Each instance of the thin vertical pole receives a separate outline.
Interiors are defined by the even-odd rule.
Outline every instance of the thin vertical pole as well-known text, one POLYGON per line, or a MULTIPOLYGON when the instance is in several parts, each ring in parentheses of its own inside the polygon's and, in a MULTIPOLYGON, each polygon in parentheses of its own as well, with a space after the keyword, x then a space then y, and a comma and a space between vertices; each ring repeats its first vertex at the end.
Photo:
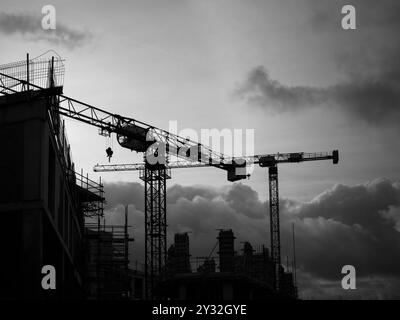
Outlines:
POLYGON ((129 239, 128 230, 128 205, 126 205, 125 208, 125 248, 126 266, 126 271, 128 271, 128 253, 129 255, 128 248, 128 243, 129 239))
POLYGON ((163 179, 161 179, 165 177, 161 177, 162 173, 162 170, 158 169, 157 171, 158 179, 158 191, 157 189, 158 195, 158 213, 157 211, 158 219, 158 231, 157 229, 158 237, 158 269, 157 271, 159 279, 161 275, 161 269, 163 260, 162 253, 164 248, 163 247, 163 237, 164 233, 163 226, 163 222, 164 217, 163 214, 163 210, 161 200, 161 196, 162 198, 161 192, 163 192, 163 190, 161 190, 162 186, 163 179))
POLYGON ((128 247, 129 243, 128 226, 128 205, 126 205, 125 208, 125 230, 125 277, 127 278, 123 279, 126 281, 127 285, 126 289, 127 291, 127 295, 129 292, 128 277, 128 273, 129 255, 128 247))
POLYGON ((54 75, 54 56, 52 56, 51 65, 51 78, 50 87, 54 87, 55 86, 54 79, 55 78, 54 75))
MULTIPOLYGON (((96 272, 97 292, 97 299, 100 299, 100 292, 101 291, 100 284, 100 267, 101 253, 100 234, 101 226, 100 215, 97 215, 97 251, 96 268, 96 272)), ((82 181, 83 179, 83 168, 82 170, 82 181)))
POLYGON ((289 272, 289 257, 287 256, 286 266, 287 268, 287 272, 289 272))
POLYGON ((29 53, 27 53, 26 57, 27 61, 26 59, 27 65, 27 90, 29 93, 30 88, 29 84, 30 82, 29 67, 29 53))
POLYGON ((145 196, 145 250, 145 300, 149 300, 149 279, 148 274, 149 272, 148 267, 149 269, 148 263, 149 265, 148 256, 148 244, 149 238, 148 231, 148 203, 147 199, 148 195, 148 175, 149 171, 147 167, 146 160, 145 158, 144 178, 145 196))
POLYGON ((295 243, 295 238, 294 223, 292 223, 292 229, 293 245, 293 265, 294 285, 296 286, 297 281, 296 266, 296 260, 295 243))
POLYGON ((166 214, 167 207, 167 203, 166 184, 167 177, 166 174, 166 168, 164 168, 163 173, 163 193, 164 191, 163 198, 163 216, 164 214, 163 220, 164 218, 163 224, 163 228, 164 228, 163 232, 164 232, 163 236, 164 242, 163 252, 164 258, 164 262, 163 260, 165 270, 166 270, 167 264, 167 212, 166 214))

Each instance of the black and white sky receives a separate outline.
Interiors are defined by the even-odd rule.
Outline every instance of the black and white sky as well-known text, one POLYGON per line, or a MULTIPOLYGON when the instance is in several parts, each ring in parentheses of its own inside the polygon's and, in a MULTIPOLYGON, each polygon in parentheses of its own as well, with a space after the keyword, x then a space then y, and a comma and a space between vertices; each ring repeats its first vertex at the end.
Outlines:
MULTIPOLYGON (((291 222, 296 224, 300 293, 302 298, 400 298, 400 103, 400 43, 398 37, 400 22, 400 2, 395 0, 374 1, 370 0, 333 1, 323 0, 242 0, 50 1, 30 1, 2 0, 0 10, 0 64, 24 59, 27 51, 33 58, 52 48, 66 59, 65 94, 119 114, 129 116, 166 129, 171 120, 178 120, 178 129, 255 129, 255 153, 330 151, 337 148, 340 152, 340 163, 335 166, 327 162, 280 166, 283 255, 291 254, 290 234, 291 222), (340 289, 341 266, 352 263, 357 269, 357 289, 350 292, 340 289), (49 32, 41 28, 41 9, 46 3, 56 7, 57 29, 49 32), (357 30, 341 29, 341 7, 350 3, 356 8, 357 30)), ((232 228, 237 236, 237 251, 240 241, 251 241, 254 245, 269 242, 267 211, 267 172, 257 167, 249 180, 229 185, 225 173, 213 168, 174 170, 168 195, 169 232, 190 231, 192 255, 206 255, 214 245, 217 228, 232 228)), ((109 192, 107 218, 115 223, 122 219, 122 204, 130 204, 130 213, 136 239, 132 254, 140 257, 143 251, 143 188, 136 172, 102 174, 109 192)), ((69 138, 76 166, 90 172, 94 164, 106 162, 105 149, 109 143, 93 128, 66 119, 69 138)), ((113 163, 141 162, 141 156, 119 147, 115 141, 113 163)))

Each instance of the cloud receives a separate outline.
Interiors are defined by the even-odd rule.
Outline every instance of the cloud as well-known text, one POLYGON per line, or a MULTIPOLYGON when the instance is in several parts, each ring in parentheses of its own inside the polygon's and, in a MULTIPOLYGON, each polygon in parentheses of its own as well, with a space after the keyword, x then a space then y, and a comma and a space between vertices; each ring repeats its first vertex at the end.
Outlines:
MULTIPOLYGON (((319 39, 329 39, 329 46, 334 51, 324 53, 328 58, 331 54, 341 76, 341 80, 330 86, 307 85, 289 86, 270 75, 267 66, 256 66, 248 72, 245 80, 241 82, 235 91, 236 96, 245 101, 251 106, 257 106, 271 114, 276 114, 290 112, 303 112, 314 108, 333 109, 345 114, 352 123, 360 121, 376 127, 391 125, 399 127, 400 115, 400 63, 398 57, 400 53, 400 43, 398 39, 398 33, 400 22, 400 2, 396 0, 388 0, 381 2, 370 0, 355 0, 352 4, 356 7, 357 29, 353 32, 345 32, 340 26, 342 6, 349 3, 342 1, 335 1, 328 3, 313 0, 308 2, 310 14, 308 24, 319 39)), ((321 51, 326 50, 321 47, 321 51)))
MULTIPOLYGON (((288 199, 281 199, 281 227, 282 257, 291 256, 291 223, 295 223, 297 261, 300 292, 303 298, 389 298, 400 297, 399 289, 393 284, 400 283, 400 234, 399 230, 400 212, 400 183, 384 179, 377 180, 354 186, 336 185, 318 195, 309 202, 301 202, 288 199), (357 274, 357 290, 353 292, 342 290, 340 282, 342 278, 341 267, 347 264, 355 265, 357 274)), ((168 189, 168 245, 172 243, 174 232, 190 232, 190 248, 192 257, 209 255, 215 244, 219 228, 233 229, 236 237, 236 252, 240 254, 241 246, 240 242, 248 241, 255 246, 263 244, 269 246, 269 225, 268 202, 260 201, 257 192, 242 183, 236 183, 223 188, 211 188, 207 186, 187 186, 175 185, 168 189)), ((131 235, 135 238, 132 248, 132 260, 143 260, 144 238, 143 188, 139 183, 106 184, 108 202, 106 216, 108 223, 123 224, 123 204, 130 203, 129 220, 133 227, 131 235)))
POLYGON ((400 184, 386 179, 378 179, 371 182, 354 186, 337 185, 317 196, 311 202, 287 206, 282 214, 283 238, 287 238, 290 233, 288 222, 296 222, 296 236, 298 247, 298 258, 300 269, 314 277, 330 282, 340 279, 340 270, 343 265, 350 264, 356 267, 358 277, 365 280, 371 278, 384 279, 395 278, 400 280, 400 234, 398 230, 398 226, 400 203, 400 184))
POLYGON ((6 35, 19 34, 33 41, 40 40, 46 41, 52 44, 60 44, 72 49, 88 42, 92 37, 91 33, 87 31, 82 31, 73 29, 57 21, 56 28, 55 30, 46 30, 42 29, 41 22, 42 16, 37 16, 25 13, 10 13, 0 12, 0 31, 6 35))
POLYGON ((400 232, 400 207, 390 206, 389 207, 386 211, 384 210, 380 211, 379 213, 385 218, 389 220, 391 220, 395 223, 395 227, 396 231, 400 232))
POLYGON ((261 219, 265 218, 265 214, 267 211, 266 203, 261 202, 258 195, 256 191, 252 189, 248 186, 241 184, 235 184, 233 188, 232 186, 223 197, 231 207, 238 212, 240 212, 248 217, 255 219, 261 219))
POLYGON ((390 299, 400 299, 400 279, 387 277, 388 278, 375 277, 357 278, 356 290, 344 290, 341 288, 340 281, 335 281, 318 278, 303 272, 298 275, 299 282, 302 282, 301 295, 301 299, 333 299, 337 300, 348 299, 361 299, 366 300, 371 299, 375 300, 390 299))
POLYGON ((248 76, 245 82, 238 88, 236 92, 241 98, 245 98, 250 104, 264 107, 269 111, 273 113, 280 113, 289 111, 300 110, 307 107, 319 105, 325 101, 326 96, 325 90, 312 87, 301 86, 293 87, 286 86, 280 83, 279 81, 271 79, 268 71, 262 66, 258 66, 249 72, 248 76))
POLYGON ((142 184, 135 182, 119 182, 117 183, 105 183, 104 188, 105 186, 106 201, 107 201, 105 209, 112 209, 120 205, 126 205, 133 204, 139 210, 144 211, 144 188, 142 184))
POLYGON ((176 203, 180 198, 184 198, 191 201, 197 196, 199 196, 205 199, 209 199, 210 200, 214 198, 218 193, 218 191, 212 188, 207 188, 199 186, 183 186, 175 184, 168 189, 168 203, 176 203))
POLYGON ((338 108, 347 114, 354 120, 360 120, 376 126, 385 125, 391 123, 397 124, 400 120, 400 73, 395 73, 393 69, 375 78, 363 78, 359 75, 355 76, 344 83, 328 87, 298 86, 287 86, 271 78, 268 71, 262 66, 258 66, 249 72, 247 79, 236 89, 235 93, 239 98, 245 100, 249 105, 261 107, 269 113, 274 114, 288 112, 300 112, 312 108, 320 107, 323 108, 338 108))
MULTIPOLYGON (((260 201, 256 192, 249 187, 239 183, 219 189, 208 186, 188 186, 174 185, 168 188, 167 205, 168 245, 172 244, 174 234, 178 232, 190 232, 191 256, 208 256, 215 245, 219 229, 233 229, 238 240, 237 244, 241 241, 249 241, 254 244, 267 244, 268 216, 265 202, 260 201), (243 195, 240 199, 234 199, 239 193, 243 195)), ((124 205, 129 204, 129 225, 131 225, 130 234, 135 240, 130 249, 132 262, 137 260, 144 261, 144 190, 143 185, 136 183, 119 183, 105 183, 105 191, 107 203, 105 213, 106 224, 124 224, 124 205)))

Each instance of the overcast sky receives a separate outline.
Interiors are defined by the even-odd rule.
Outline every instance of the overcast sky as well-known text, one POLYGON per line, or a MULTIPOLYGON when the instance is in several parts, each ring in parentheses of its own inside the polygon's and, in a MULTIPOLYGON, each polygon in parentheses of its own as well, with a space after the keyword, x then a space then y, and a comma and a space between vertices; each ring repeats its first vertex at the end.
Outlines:
MULTIPOLYGON (((65 94, 112 112, 138 119, 167 130, 170 120, 178 120, 178 129, 224 128, 255 129, 255 153, 331 151, 339 148, 341 162, 335 166, 328 161, 324 162, 280 166, 280 195, 283 199, 283 240, 290 222, 295 222, 299 229, 299 244, 300 286, 304 297, 350 296, 339 289, 340 269, 354 255, 360 258, 353 261, 361 268, 373 258, 374 264, 362 271, 362 288, 354 294, 358 297, 390 297, 394 296, 393 283, 398 282, 399 247, 382 248, 400 240, 399 232, 400 128, 400 75, 398 30, 400 25, 400 6, 398 1, 351 0, 357 11, 357 30, 342 30, 340 23, 342 6, 349 2, 306 0, 276 1, 203 0, 137 1, 52 1, 57 13, 57 29, 55 34, 40 28, 42 6, 50 3, 41 1, 2 0, 0 12, 0 64, 22 60, 28 51, 33 58, 52 48, 66 59, 65 94), (355 244, 344 253, 338 249, 337 239, 347 239, 355 244), (374 194, 378 199, 375 205, 368 206, 359 198, 374 202, 374 194), (372 238, 381 243, 367 247, 372 238), (329 252, 338 250, 330 263, 329 252)), ((203 200, 212 205, 216 221, 232 221, 219 227, 231 228, 243 235, 253 227, 265 231, 262 238, 254 236, 253 241, 267 242, 267 172, 257 167, 250 179, 234 186, 228 184, 225 173, 213 168, 175 170, 169 184, 175 190, 197 192, 197 196, 172 200, 168 210, 170 231, 200 228, 200 219, 203 200), (251 200, 241 197, 231 201, 228 195, 238 188, 249 192, 251 200), (235 214, 245 214, 245 220, 235 220, 235 214), (248 205, 252 200, 256 203, 250 211, 242 202, 248 205), (208 196, 203 190, 213 190, 208 196)), ((105 148, 111 143, 96 133, 98 129, 66 119, 75 165, 89 172, 95 163, 106 163, 105 148)), ((141 210, 139 200, 132 196, 134 186, 139 187, 138 173, 102 174, 112 195, 110 212, 118 211, 118 203, 130 203, 135 206, 133 215, 141 210), (125 189, 125 197, 117 197, 115 190, 125 189)), ((129 163, 141 161, 141 156, 123 149, 114 141, 112 163, 129 163)), ((204 244, 203 238, 193 233, 194 241, 204 244)), ((206 249, 192 243, 200 255, 206 249)), ((210 222, 209 236, 215 239, 214 231, 210 222)))

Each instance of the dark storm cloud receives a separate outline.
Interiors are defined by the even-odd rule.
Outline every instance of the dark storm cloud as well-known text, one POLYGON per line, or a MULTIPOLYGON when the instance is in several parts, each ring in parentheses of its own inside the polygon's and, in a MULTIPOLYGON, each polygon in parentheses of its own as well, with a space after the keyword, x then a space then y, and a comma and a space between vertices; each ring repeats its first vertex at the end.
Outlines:
MULTIPOLYGON (((253 245, 266 244, 268 226, 267 213, 264 203, 259 200, 256 192, 250 188, 241 184, 235 184, 227 188, 217 189, 207 186, 193 186, 189 187, 178 185, 174 185, 168 188, 167 204, 168 244, 173 243, 173 235, 178 232, 190 232, 190 243, 192 256, 208 256, 215 245, 219 229, 233 229, 237 240, 237 250, 240 250, 239 241, 250 241, 253 245), (240 193, 244 195, 238 199, 233 198, 240 193), (262 211, 257 212, 258 208, 262 211)), ((107 203, 105 215, 107 224, 124 224, 124 205, 129 204, 129 223, 132 227, 129 235, 135 239, 131 247, 132 261, 138 260, 143 262, 144 250, 144 210, 143 205, 144 187, 138 183, 110 183, 105 185, 107 203)))
MULTIPOLYGON (((384 179, 377 180, 356 186, 337 185, 320 194, 311 201, 306 203, 281 198, 281 228, 282 256, 291 255, 291 223, 295 223, 297 253, 299 272, 299 285, 306 297, 382 298, 399 297, 399 290, 395 290, 394 283, 400 283, 400 183, 384 179), (357 272, 357 292, 345 293, 340 287, 342 265, 353 264, 357 272)), ((256 192, 246 185, 237 183, 225 188, 215 189, 205 186, 188 187, 177 185, 170 188, 167 212, 168 220, 168 244, 172 243, 173 234, 177 232, 189 232, 192 257, 209 255, 214 246, 219 228, 232 228, 236 237, 236 251, 240 253, 242 241, 250 241, 254 246, 262 244, 269 245, 269 223, 267 203, 260 201, 256 192)), ((106 216, 108 223, 123 223, 123 204, 130 204, 129 222, 133 227, 131 235, 135 238, 132 248, 133 260, 143 260, 144 237, 143 188, 139 183, 124 183, 122 184, 108 184, 106 197, 108 202, 106 216)))
POLYGON ((105 188, 106 200, 106 209, 112 209, 119 205, 126 205, 133 204, 137 208, 142 211, 144 210, 144 188, 142 184, 135 182, 121 182, 117 183, 104 183, 105 188))
POLYGON ((343 76, 343 80, 335 85, 325 87, 298 85, 300 86, 289 86, 273 78, 265 67, 259 66, 250 71, 246 79, 236 90, 237 95, 251 105, 259 106, 270 113, 299 112, 314 108, 331 108, 339 110, 349 116, 351 121, 358 120, 377 126, 384 126, 390 124, 398 125, 400 120, 400 62, 398 58, 400 54, 400 43, 398 39, 398 32, 400 24, 400 2, 396 0, 384 1, 355 1, 351 3, 356 8, 357 30, 347 33, 341 28, 340 23, 342 17, 341 9, 344 4, 349 4, 344 1, 336 1, 328 3, 319 1, 309 1, 311 16, 309 23, 313 31, 326 38, 330 39, 335 45, 335 61, 343 76))
POLYGON ((237 91, 240 97, 245 98, 250 104, 264 107, 273 113, 280 113, 295 110, 300 110, 309 107, 319 105, 326 100, 326 95, 325 90, 312 87, 301 86, 293 87, 285 86, 278 81, 271 78, 267 70, 263 66, 259 66, 252 70, 251 70, 246 80, 237 91))
POLYGON ((184 198, 191 201, 197 196, 199 196, 206 199, 211 199, 215 197, 216 196, 218 192, 215 190, 211 188, 198 187, 194 186, 190 186, 172 185, 168 190, 168 203, 176 203, 179 198, 184 198))
POLYGON ((384 125, 390 123, 398 124, 400 120, 400 74, 394 69, 389 70, 378 77, 374 78, 368 78, 356 77, 344 83, 333 86, 321 88, 309 86, 287 86, 271 78, 267 70, 264 67, 260 66, 251 71, 246 80, 236 91, 239 97, 246 100, 249 104, 261 107, 270 113, 297 112, 311 108, 317 107, 330 108, 338 108, 352 117, 352 119, 362 120, 370 124, 377 125, 384 125))
MULTIPOLYGON (((337 185, 331 189, 324 192, 310 202, 295 206, 290 206, 285 208, 283 219, 293 219, 296 223, 300 262, 304 270, 320 278, 333 280, 338 278, 341 267, 347 263, 355 266, 360 277, 400 277, 400 234, 399 230, 400 212, 400 184, 386 179, 378 179, 362 185, 352 186, 337 185)), ((283 232, 289 233, 290 229, 283 232)))
POLYGON ((73 29, 57 21, 56 30, 46 30, 42 29, 41 23, 43 16, 37 15, 39 16, 23 13, 10 13, 0 12, 0 32, 6 35, 20 34, 31 40, 41 40, 46 41, 52 44, 59 44, 64 45, 70 48, 74 48, 85 43, 90 40, 91 36, 90 32, 85 32, 73 29))
POLYGON ((363 300, 371 299, 378 300, 387 299, 400 299, 400 279, 388 277, 385 278, 379 277, 357 278, 356 290, 343 290, 338 280, 334 281, 315 277, 303 272, 298 274, 298 281, 302 283, 301 294, 301 299, 365 299, 363 300))
MULTIPOLYGON (((229 211, 233 220, 237 216, 242 218, 261 219, 265 218, 266 214, 266 210, 265 203, 260 201, 257 192, 245 185, 239 183, 231 185, 229 188, 218 189, 207 186, 188 186, 174 185, 168 188, 168 192, 167 200, 169 216, 177 215, 182 216, 184 221, 188 219, 198 220, 199 223, 194 225, 193 231, 202 229, 207 230, 209 223, 212 219, 204 219, 218 208, 218 212, 229 211)), ((144 189, 142 184, 134 182, 130 183, 120 182, 122 183, 105 183, 105 190, 107 202, 106 207, 107 210, 116 210, 117 207, 130 204, 140 211, 144 211, 144 189)), ((214 228, 224 228, 224 224, 232 223, 225 216, 214 228)), ((215 214, 220 218, 221 214, 215 214)), ((176 225, 181 224, 177 221, 176 225)), ((225 227, 229 228, 229 224, 225 227)))
POLYGON ((250 187, 242 184, 235 184, 233 188, 232 186, 223 197, 231 207, 238 212, 240 212, 249 217, 255 219, 260 219, 264 218, 267 211, 266 203, 261 202, 259 199, 258 193, 250 187))
POLYGON ((311 202, 302 206, 301 217, 318 217, 331 218, 337 221, 350 225, 359 224, 364 227, 377 229, 383 227, 382 223, 387 222, 382 219, 380 212, 387 212, 392 206, 400 206, 400 184, 394 183, 387 179, 378 179, 369 183, 355 186, 349 186, 338 184, 332 189, 321 194, 311 202))

